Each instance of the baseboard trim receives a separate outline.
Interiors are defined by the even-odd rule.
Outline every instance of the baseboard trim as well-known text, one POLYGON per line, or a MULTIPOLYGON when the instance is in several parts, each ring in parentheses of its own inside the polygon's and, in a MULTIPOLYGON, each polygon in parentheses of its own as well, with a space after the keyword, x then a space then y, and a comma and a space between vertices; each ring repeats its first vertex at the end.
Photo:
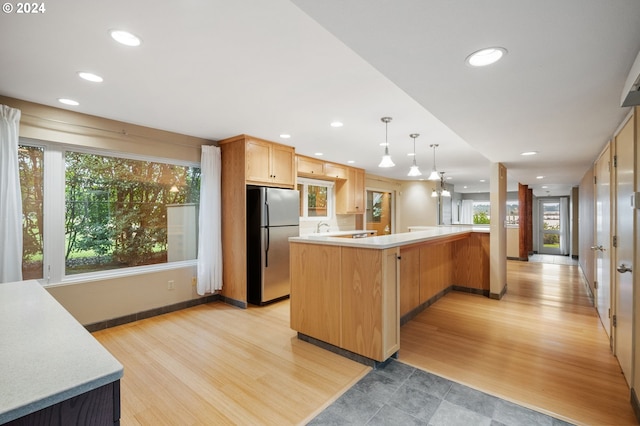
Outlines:
POLYGON ((451 285, 433 296, 401 317, 400 322, 401 327, 414 318, 428 307, 447 294, 453 291, 475 294, 481 295, 486 297, 490 297, 490 293, 489 290, 465 287, 456 285, 451 285))
POLYGON ((84 325, 85 329, 91 332, 97 331, 136 321, 164 314, 203 304, 221 300, 221 296, 218 294, 213 294, 199 298, 151 309, 99 322, 84 325))
POLYGON ((489 298, 496 300, 501 300, 504 295, 506 294, 507 290, 507 285, 506 283, 500 293, 491 293, 489 294, 489 298))
POLYGON ((632 386, 630 393, 630 402, 635 415, 639 423, 640 423, 640 401, 639 401, 636 393, 634 388, 632 386))
POLYGON ((392 358, 398 358, 398 352, 396 352, 387 359, 381 362, 347 350, 328 343, 299 332, 297 334, 298 339, 312 344, 321 348, 337 354, 375 369, 382 367, 389 363, 392 358))

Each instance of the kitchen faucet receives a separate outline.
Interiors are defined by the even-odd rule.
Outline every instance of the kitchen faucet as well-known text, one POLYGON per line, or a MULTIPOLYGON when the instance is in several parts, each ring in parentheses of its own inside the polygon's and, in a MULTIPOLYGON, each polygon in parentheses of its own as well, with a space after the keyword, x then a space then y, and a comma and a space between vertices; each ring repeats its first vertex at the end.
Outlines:
POLYGON ((321 226, 326 226, 327 228, 327 233, 329 230, 329 226, 331 226, 327 223, 322 221, 317 224, 316 232, 319 233, 320 233, 320 230, 321 226))

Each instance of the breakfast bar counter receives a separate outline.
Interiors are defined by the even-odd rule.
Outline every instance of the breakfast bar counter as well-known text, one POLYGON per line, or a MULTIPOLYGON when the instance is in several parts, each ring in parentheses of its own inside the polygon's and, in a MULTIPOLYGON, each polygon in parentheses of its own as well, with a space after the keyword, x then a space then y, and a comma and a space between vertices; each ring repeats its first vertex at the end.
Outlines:
POLYGON ((123 366, 35 280, 0 284, 0 424, 15 422, 22 424, 103 424, 118 424, 120 413, 119 381, 123 374, 123 366))
POLYGON ((412 232, 353 239, 330 236, 313 235, 290 238, 291 305, 291 328, 297 331, 300 338, 319 344, 365 363, 384 362, 400 350, 400 326, 447 292, 453 290, 469 291, 489 295, 489 229, 469 226, 433 226, 412 232))

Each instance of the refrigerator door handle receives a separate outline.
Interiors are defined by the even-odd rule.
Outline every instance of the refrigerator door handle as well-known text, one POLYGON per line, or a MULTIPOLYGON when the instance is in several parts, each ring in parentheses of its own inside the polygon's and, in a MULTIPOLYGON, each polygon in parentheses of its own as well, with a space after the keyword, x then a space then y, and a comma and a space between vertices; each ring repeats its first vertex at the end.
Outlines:
POLYGON ((266 237, 265 258, 265 267, 268 267, 268 255, 270 243, 270 228, 269 209, 269 205, 267 200, 265 198, 265 202, 266 224, 266 237))

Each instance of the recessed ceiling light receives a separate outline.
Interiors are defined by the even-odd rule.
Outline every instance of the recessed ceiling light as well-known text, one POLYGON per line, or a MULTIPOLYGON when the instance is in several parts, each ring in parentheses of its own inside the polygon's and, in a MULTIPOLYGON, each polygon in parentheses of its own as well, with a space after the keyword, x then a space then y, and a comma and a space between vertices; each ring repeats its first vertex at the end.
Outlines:
POLYGON ((525 156, 528 156, 535 155, 539 152, 536 151, 525 151, 527 152, 523 152, 519 155, 525 156))
POLYGON ((411 152, 406 155, 408 156, 415 156, 416 154, 412 152, 411 152))
POLYGON ((291 138, 291 135, 289 134, 280 134, 280 136, 279 134, 280 138, 287 139, 291 138))
POLYGON ((380 146, 384 147, 388 146, 388 143, 384 142, 383 142, 379 144, 380 146))
POLYGON ((544 185, 540 187, 543 189, 545 189, 549 187, 545 185, 544 185))
POLYGON ((71 99, 65 98, 58 98, 58 101, 63 104, 73 106, 78 106, 79 104, 80 103, 76 101, 71 99))
POLYGON ((82 71, 77 73, 79 77, 85 80, 92 82, 103 82, 103 78, 102 77, 92 73, 88 72, 82 72, 82 71))
POLYGON ((478 180, 483 183, 486 182, 486 181, 487 180, 483 179, 478 180))
POLYGON ((464 187, 463 185, 463 189, 467 189, 469 187, 465 185, 464 187))
POLYGON ((454 178, 452 176, 448 176, 447 178, 446 176, 446 180, 450 180, 454 178))
POLYGON ((356 162, 353 160, 348 160, 347 163, 349 164, 353 164, 356 162))
POLYGON ((332 128, 333 127, 336 128, 344 126, 343 125, 343 123, 338 121, 335 121, 330 124, 332 128))
POLYGON ((537 176, 536 179, 542 179, 545 177, 543 176, 537 176))
POLYGON ((507 52, 506 48, 500 47, 492 47, 490 48, 486 48, 475 52, 469 55, 466 59, 466 63, 471 66, 476 67, 480 67, 489 65, 494 63, 501 59, 507 52))
POLYGON ((321 152, 317 152, 313 155, 319 156, 323 156, 323 153, 321 152))
POLYGON ((113 39, 118 42, 124 45, 134 47, 141 45, 141 39, 133 34, 129 32, 122 30, 110 30, 110 34, 113 39))

